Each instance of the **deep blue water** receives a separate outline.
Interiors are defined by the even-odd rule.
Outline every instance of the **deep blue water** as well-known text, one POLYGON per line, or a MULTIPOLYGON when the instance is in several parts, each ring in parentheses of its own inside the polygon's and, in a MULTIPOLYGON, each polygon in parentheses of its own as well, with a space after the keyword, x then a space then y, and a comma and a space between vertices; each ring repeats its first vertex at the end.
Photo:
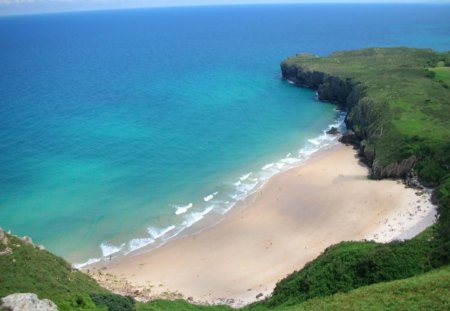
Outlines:
POLYGON ((280 79, 279 62, 290 55, 304 51, 325 55, 336 50, 378 46, 397 46, 428 47, 441 51, 450 50, 450 5, 273 5, 155 9, 9 17, 0 18, 0 225, 20 235, 30 235, 37 242, 75 262, 99 256, 108 254, 123 244, 122 251, 169 237, 195 222, 207 213, 221 215, 255 186, 296 159, 300 159, 329 141, 321 134, 338 116, 333 106, 316 102, 312 91, 299 89, 280 79), (168 233, 158 238, 164 228, 168 233), (207 195, 217 193, 211 200, 207 195))

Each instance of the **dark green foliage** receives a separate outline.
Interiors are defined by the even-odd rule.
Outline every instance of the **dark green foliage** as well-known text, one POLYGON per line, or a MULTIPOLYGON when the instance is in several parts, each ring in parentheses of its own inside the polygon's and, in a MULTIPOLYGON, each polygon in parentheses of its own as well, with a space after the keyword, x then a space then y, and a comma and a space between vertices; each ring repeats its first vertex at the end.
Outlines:
POLYGON ((95 304, 100 307, 106 307, 108 311, 134 311, 136 310, 134 298, 128 296, 124 296, 108 293, 90 293, 90 297, 95 304))
POLYGON ((227 306, 204 306, 191 304, 183 300, 176 300, 172 301, 166 300, 155 300, 145 303, 137 303, 137 311, 174 311, 172 310, 181 311, 201 311, 205 310, 216 311, 232 311, 233 309, 227 306))
POLYGON ((272 308, 281 305, 285 306, 299 303, 315 297, 331 295, 340 292, 346 292, 359 287, 371 284, 405 278, 424 273, 432 268, 429 258, 430 253, 433 247, 433 243, 427 241, 432 233, 428 232, 413 240, 402 242, 394 242, 387 244, 378 244, 374 242, 343 242, 329 248, 315 260, 309 263, 300 272, 295 272, 278 283, 271 297, 259 304, 272 308))
POLYGON ((315 298, 291 307, 281 308, 277 310, 314 311, 318 311, 331 310, 329 311, 344 310, 352 311, 359 310, 363 311, 394 310, 404 310, 413 311, 434 310, 438 311, 450 310, 450 265, 442 269, 435 270, 431 272, 407 279, 377 284, 360 288, 347 293, 342 293, 331 296, 315 298))
POLYGON ((398 157, 407 158, 413 155, 418 158, 418 162, 415 167, 422 183, 432 187, 437 185, 442 181, 444 177, 450 170, 450 141, 446 142, 434 141, 427 140, 417 136, 411 137, 400 137, 392 141, 397 145, 396 153, 397 151, 398 157))
POLYGON ((440 266, 446 264, 450 262, 450 175, 447 175, 443 180, 439 187, 436 190, 436 195, 439 203, 438 208, 439 217, 439 221, 437 225, 437 237, 439 244, 434 250, 432 254, 432 261, 435 266, 440 266))

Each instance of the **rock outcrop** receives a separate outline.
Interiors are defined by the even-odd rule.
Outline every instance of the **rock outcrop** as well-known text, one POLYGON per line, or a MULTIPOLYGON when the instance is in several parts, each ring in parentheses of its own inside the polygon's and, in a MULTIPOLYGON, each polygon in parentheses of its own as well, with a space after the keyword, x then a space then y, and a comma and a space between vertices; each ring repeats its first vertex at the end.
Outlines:
POLYGON ((416 163, 418 159, 414 156, 412 156, 403 160, 399 163, 392 163, 386 166, 382 166, 378 165, 377 161, 374 161, 371 170, 371 174, 375 179, 390 178, 395 178, 399 177, 404 178, 409 174, 416 163))
POLYGON ((17 294, 12 294, 1 299, 0 303, 0 307, 3 311, 3 309, 15 311, 57 311, 58 309, 56 305, 51 301, 47 299, 39 300, 36 294, 30 293, 19 293, 17 294))
POLYGON ((376 141, 382 133, 383 125, 382 127, 383 117, 386 107, 385 103, 376 103, 366 97, 366 90, 365 86, 351 79, 342 79, 322 72, 286 62, 281 62, 281 69, 283 78, 293 82, 297 86, 309 88, 317 91, 319 100, 330 102, 339 105, 348 112, 345 122, 348 130, 340 139, 342 143, 354 145, 359 151, 358 153, 364 163, 370 167, 370 177, 374 179, 389 178, 404 178, 411 170, 417 161, 416 157, 411 157, 398 162, 381 165, 377 159, 376 150, 370 142, 376 141))
POLYGON ((336 135, 340 132, 339 131, 336 127, 332 127, 327 131, 325 132, 328 134, 332 135, 336 135))

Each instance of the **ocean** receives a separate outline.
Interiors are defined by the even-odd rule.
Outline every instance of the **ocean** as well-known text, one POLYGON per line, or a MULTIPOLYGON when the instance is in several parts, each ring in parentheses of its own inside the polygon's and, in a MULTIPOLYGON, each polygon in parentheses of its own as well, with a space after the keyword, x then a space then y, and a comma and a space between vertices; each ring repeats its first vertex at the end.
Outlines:
POLYGON ((314 91, 298 88, 281 79, 279 65, 282 60, 301 51, 325 56, 333 51, 378 46, 428 47, 440 51, 450 50, 450 5, 278 5, 168 8, 0 17, 0 226, 19 235, 29 235, 37 243, 77 264, 129 253, 145 246, 156 247, 208 217, 216 221, 275 174, 301 163, 316 151, 336 143, 335 138, 324 133, 330 126, 342 124, 343 116, 333 105, 317 102, 314 91))

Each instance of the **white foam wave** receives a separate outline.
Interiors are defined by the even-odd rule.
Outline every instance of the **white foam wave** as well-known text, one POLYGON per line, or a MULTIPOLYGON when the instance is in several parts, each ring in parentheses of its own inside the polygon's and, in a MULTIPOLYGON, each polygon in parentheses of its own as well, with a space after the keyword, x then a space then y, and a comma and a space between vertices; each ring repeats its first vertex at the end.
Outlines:
POLYGON ((244 181, 249 178, 252 174, 252 172, 249 173, 244 175, 240 177, 240 181, 244 181))
POLYGON ((262 170, 266 170, 274 166, 276 164, 272 163, 271 163, 264 165, 262 168, 262 170))
POLYGON ((233 186, 237 186, 241 185, 241 181, 239 180, 233 184, 235 185, 233 186))
POLYGON ((101 243, 100 247, 102 252, 102 256, 105 257, 107 257, 113 254, 117 253, 121 251, 125 245, 125 243, 121 244, 120 246, 116 246, 105 243, 101 243))
POLYGON ((147 228, 147 230, 151 237, 155 240, 163 236, 176 228, 175 225, 171 225, 171 226, 164 228, 159 228, 151 227, 147 228))
POLYGON ((190 227, 197 222, 204 218, 204 216, 213 210, 214 206, 208 206, 206 209, 200 212, 197 212, 191 213, 185 216, 185 220, 183 221, 183 225, 185 228, 189 228, 190 227))
POLYGON ((177 205, 173 206, 176 207, 175 215, 179 215, 185 213, 192 207, 193 207, 193 203, 189 203, 188 205, 182 206, 175 206, 177 205))
POLYGON ((318 138, 314 138, 312 139, 308 139, 308 143, 309 142, 314 145, 317 146, 320 144, 320 140, 319 142, 318 138))
POLYGON ((203 198, 205 202, 207 202, 214 198, 214 195, 215 197, 218 193, 219 192, 215 192, 211 194, 207 196, 206 196, 203 198))
POLYGON ((154 239, 149 237, 150 238, 139 238, 133 239, 128 242, 128 248, 125 254, 127 254, 134 251, 144 247, 151 244, 155 242, 155 240, 154 239))
POLYGON ((290 164, 294 164, 299 162, 302 160, 298 158, 288 157, 287 157, 280 160, 280 161, 288 165, 290 164))
POLYGON ((101 259, 99 258, 91 258, 86 261, 87 262, 81 263, 74 263, 73 266, 74 268, 79 269, 83 268, 84 267, 101 261, 101 259))
POLYGON ((291 157, 292 153, 288 153, 286 156, 286 158, 287 158, 291 157))
POLYGON ((290 84, 294 85, 295 84, 294 81, 292 81, 288 79, 287 78, 287 82, 290 84))

